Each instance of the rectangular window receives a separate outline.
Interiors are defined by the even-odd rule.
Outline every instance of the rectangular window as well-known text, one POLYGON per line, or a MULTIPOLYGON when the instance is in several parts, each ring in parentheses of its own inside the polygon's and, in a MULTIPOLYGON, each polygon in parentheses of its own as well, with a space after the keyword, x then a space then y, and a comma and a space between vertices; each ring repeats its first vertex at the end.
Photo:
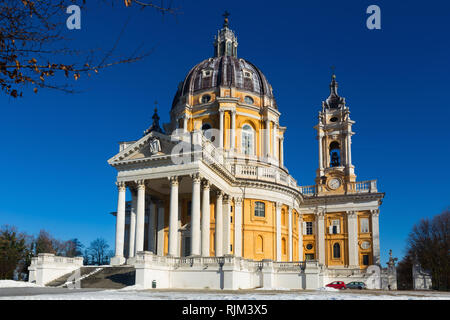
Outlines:
POLYGON ((314 260, 314 254, 305 254, 305 260, 314 260))
POLYGON ((364 233, 369 233, 369 219, 367 218, 361 218, 360 221, 360 227, 361 231, 359 232, 364 233))
POLYGON ((369 264, 369 255, 363 255, 363 265, 364 265, 368 266, 369 264))
POLYGON ((255 202, 255 216, 260 217, 265 217, 265 204, 262 202, 255 202))
POLYGON ((329 233, 332 234, 339 234, 340 232, 340 220, 336 219, 338 220, 332 220, 332 224, 329 227, 329 233))
POLYGON ((306 234, 308 235, 312 235, 313 233, 313 222, 306 222, 306 234))

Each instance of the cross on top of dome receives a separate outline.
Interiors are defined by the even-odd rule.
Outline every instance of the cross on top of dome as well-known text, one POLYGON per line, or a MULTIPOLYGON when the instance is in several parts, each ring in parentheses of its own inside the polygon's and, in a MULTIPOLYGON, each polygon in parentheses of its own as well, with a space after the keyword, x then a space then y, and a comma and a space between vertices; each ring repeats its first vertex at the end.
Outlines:
POLYGON ((229 26, 229 20, 228 18, 231 14, 227 11, 226 10, 222 16, 224 17, 224 23, 223 27, 226 28, 229 26))

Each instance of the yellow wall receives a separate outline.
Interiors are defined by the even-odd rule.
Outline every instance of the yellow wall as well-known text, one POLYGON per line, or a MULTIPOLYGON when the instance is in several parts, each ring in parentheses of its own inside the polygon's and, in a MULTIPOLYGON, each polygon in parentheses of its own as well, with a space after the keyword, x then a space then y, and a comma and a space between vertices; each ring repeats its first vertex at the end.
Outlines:
MULTIPOLYGON (((317 249, 316 242, 316 229, 314 224, 316 223, 315 218, 316 217, 312 214, 308 215, 303 215, 302 223, 303 222, 313 222, 313 234, 309 235, 304 234, 303 237, 303 258, 302 256, 300 260, 302 261, 306 260, 306 254, 314 254, 314 259, 318 260, 317 252, 316 247, 317 249), (307 247, 308 244, 310 244, 313 246, 312 249, 308 250, 307 247)), ((300 226, 301 229, 304 226, 300 226)))
POLYGON ((246 199, 243 202, 243 218, 242 222, 243 238, 243 246, 242 250, 244 258, 257 260, 268 259, 275 259, 276 255, 276 236, 275 238, 276 230, 276 220, 274 204, 268 201, 260 201, 265 203, 265 217, 255 217, 254 212, 255 202, 260 200, 246 199), (261 238, 262 240, 262 246, 261 243, 261 238))

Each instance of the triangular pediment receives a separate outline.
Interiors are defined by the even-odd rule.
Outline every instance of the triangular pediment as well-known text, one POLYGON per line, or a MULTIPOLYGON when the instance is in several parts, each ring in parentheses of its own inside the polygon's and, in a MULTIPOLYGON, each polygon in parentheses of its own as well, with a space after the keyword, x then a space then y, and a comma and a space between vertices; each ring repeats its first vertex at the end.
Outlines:
POLYGON ((125 146, 123 150, 108 160, 108 163, 112 165, 114 164, 136 160, 140 160, 164 157, 166 155, 170 155, 174 145, 175 145, 175 142, 171 141, 171 137, 167 135, 152 131, 148 134, 137 141, 131 143, 125 146))

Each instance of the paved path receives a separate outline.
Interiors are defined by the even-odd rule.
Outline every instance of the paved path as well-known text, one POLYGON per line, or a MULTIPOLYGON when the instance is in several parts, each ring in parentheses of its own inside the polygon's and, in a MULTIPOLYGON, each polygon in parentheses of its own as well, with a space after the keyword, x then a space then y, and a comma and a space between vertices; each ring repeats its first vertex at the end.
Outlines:
POLYGON ((61 294, 79 292, 92 292, 104 290, 105 289, 74 289, 60 288, 44 287, 40 288, 28 287, 19 287, 15 288, 0 288, 0 297, 26 296, 30 296, 44 294, 61 294))

